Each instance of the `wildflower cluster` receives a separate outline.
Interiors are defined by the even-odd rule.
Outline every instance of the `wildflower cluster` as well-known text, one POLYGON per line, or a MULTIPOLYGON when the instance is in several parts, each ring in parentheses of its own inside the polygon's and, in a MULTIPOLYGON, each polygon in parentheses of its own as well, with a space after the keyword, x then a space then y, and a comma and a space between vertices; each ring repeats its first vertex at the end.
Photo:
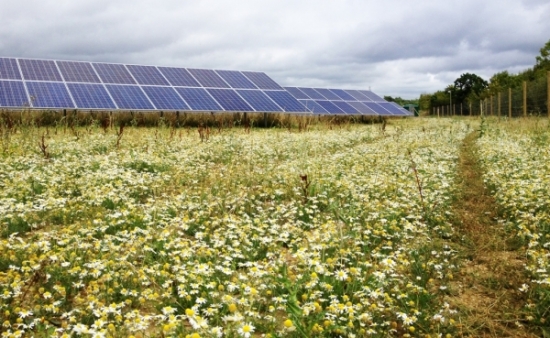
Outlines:
POLYGON ((548 144, 550 132, 547 128, 541 129, 534 123, 494 124, 488 128, 485 135, 478 140, 482 162, 486 172, 485 181, 495 196, 500 208, 499 222, 511 232, 514 242, 521 246, 527 258, 526 269, 527 278, 519 290, 527 295, 526 308, 529 314, 526 319, 533 320, 539 325, 547 326, 548 309, 550 305, 550 174, 550 148, 548 144))
POLYGON ((423 333, 446 334, 454 331, 451 319, 455 311, 442 300, 455 267, 455 253, 448 246, 438 244, 438 239, 453 233, 449 218, 459 141, 467 131, 462 122, 395 121, 399 128, 390 127, 382 137, 373 126, 355 126, 345 130, 313 130, 306 133, 290 133, 281 130, 241 132, 233 130, 212 134, 207 142, 200 142, 192 132, 173 138, 163 130, 126 128, 123 140, 117 146, 117 135, 99 130, 81 134, 78 140, 63 134, 47 136, 49 159, 37 152, 35 139, 44 132, 14 135, 10 150, 0 159, 0 313, 2 337, 51 336, 119 337, 123 335, 213 337, 269 334, 281 336, 412 336, 423 333), (411 156, 422 188, 422 201, 411 165, 411 156), (306 200, 302 178, 306 174, 308 182, 306 200))

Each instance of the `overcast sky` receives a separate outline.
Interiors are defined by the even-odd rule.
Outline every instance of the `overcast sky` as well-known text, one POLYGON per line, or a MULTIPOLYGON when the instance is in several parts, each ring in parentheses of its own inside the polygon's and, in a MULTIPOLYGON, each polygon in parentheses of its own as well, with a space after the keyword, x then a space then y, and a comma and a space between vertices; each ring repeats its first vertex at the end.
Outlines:
POLYGON ((444 88, 465 72, 474 73, 488 80, 494 73, 505 70, 515 73, 533 66, 540 49, 550 38, 550 0, 463 0, 459 1, 343 0, 232 0, 154 0, 1 0, 0 5, 0 57, 15 57, 91 61, 198 68, 264 71, 281 85, 354 89, 371 89, 378 94, 412 99, 444 88))

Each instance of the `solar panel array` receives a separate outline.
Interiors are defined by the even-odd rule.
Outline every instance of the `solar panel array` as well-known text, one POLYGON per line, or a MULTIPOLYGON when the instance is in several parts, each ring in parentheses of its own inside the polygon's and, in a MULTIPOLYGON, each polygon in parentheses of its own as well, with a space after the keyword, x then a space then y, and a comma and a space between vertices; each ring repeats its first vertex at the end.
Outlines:
POLYGON ((371 115, 394 116, 407 116, 412 114, 410 112, 396 104, 388 102, 371 91, 367 90, 354 90, 332 89, 318 88, 296 87, 284 87, 291 95, 308 108, 313 114, 332 115, 371 115))
POLYGON ((268 112, 343 115, 410 115, 406 110, 387 102, 370 91, 314 88, 282 87, 263 72, 179 68, 72 61, 64 61, 10 58, 0 58, 0 108, 78 109, 89 110, 116 110, 224 112, 268 112))

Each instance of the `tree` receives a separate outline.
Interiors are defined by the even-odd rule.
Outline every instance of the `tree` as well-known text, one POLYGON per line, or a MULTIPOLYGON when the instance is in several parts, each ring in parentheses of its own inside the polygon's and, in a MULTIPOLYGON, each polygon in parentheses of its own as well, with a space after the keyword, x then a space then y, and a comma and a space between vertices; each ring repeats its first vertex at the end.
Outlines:
POLYGON ((507 71, 503 71, 493 75, 490 79, 488 88, 490 92, 494 94, 508 89, 509 88, 516 88, 521 84, 521 80, 518 75, 510 75, 507 71))
POLYGON ((536 57, 536 61, 535 70, 550 70, 550 39, 540 50, 540 55, 536 57))
POLYGON ((453 101, 458 104, 466 102, 467 99, 472 98, 479 98, 482 93, 488 86, 488 82, 482 78, 475 74, 467 73, 463 73, 459 78, 455 80, 454 85, 454 92, 453 90, 454 97, 453 101))

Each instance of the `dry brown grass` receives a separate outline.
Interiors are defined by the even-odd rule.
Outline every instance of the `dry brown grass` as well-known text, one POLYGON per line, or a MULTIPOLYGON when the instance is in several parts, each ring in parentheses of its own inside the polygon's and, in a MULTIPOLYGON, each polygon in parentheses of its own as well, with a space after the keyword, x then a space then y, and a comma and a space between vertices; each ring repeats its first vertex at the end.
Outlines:
POLYGON ((454 294, 448 298, 449 303, 458 309, 461 314, 460 323, 460 334, 464 337, 538 337, 523 319, 526 316, 522 313, 525 302, 519 288, 525 279, 522 253, 510 245, 509 236, 503 227, 496 222, 497 207, 493 197, 485 189, 482 178, 482 170, 477 161, 475 142, 478 133, 474 132, 467 136, 462 144, 458 172, 461 195, 453 207, 458 219, 459 249, 464 262, 453 286, 454 294))

